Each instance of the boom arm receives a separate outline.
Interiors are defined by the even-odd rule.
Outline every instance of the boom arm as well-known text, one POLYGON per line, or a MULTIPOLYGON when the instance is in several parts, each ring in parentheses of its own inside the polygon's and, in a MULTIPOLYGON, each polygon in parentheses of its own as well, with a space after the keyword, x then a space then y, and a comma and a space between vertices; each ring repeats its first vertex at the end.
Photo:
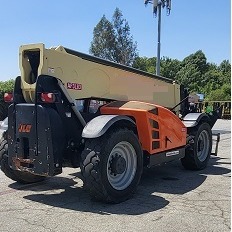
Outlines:
POLYGON ((56 77, 62 81, 72 99, 88 98, 91 97, 102 98, 116 100, 135 100, 158 104, 170 108, 174 107, 178 103, 180 102, 180 86, 171 80, 166 78, 154 75, 132 68, 94 57, 59 46, 54 48, 46 49, 44 44, 34 44, 30 45, 25 45, 20 47, 20 63, 22 86, 22 91, 26 102, 34 102, 35 96, 34 96, 37 77, 40 75, 48 75, 56 77))

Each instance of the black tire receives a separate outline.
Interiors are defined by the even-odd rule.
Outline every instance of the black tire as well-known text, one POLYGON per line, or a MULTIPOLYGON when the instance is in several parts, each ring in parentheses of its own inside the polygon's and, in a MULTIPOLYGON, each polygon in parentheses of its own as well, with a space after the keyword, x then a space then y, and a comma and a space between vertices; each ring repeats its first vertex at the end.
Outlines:
POLYGON ((185 157, 181 159, 181 162, 184 167, 185 168, 189 170, 200 170, 205 169, 207 165, 211 154, 212 146, 212 133, 210 125, 207 123, 203 123, 201 124, 195 128, 191 129, 189 132, 189 136, 187 140, 188 147, 186 148, 185 157))
POLYGON ((43 181, 46 177, 35 175, 27 172, 23 172, 11 169, 8 163, 8 146, 6 136, 7 138, 7 132, 4 132, 1 140, 0 141, 0 161, 1 169, 7 177, 8 177, 13 180, 23 184, 35 183, 38 182, 43 181))
POLYGON ((142 174, 143 166, 143 155, 141 147, 137 137, 131 130, 125 129, 121 129, 112 131, 105 134, 101 137, 87 140, 82 155, 81 169, 83 177, 84 187, 89 191, 90 195, 93 199, 109 203, 118 203, 127 200, 135 191, 139 183, 142 174))

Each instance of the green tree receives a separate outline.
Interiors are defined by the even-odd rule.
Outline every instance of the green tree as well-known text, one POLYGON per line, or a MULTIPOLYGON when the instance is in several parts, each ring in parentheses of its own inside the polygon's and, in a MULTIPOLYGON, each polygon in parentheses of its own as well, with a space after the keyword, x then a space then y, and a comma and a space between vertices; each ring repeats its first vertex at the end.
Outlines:
POLYGON ((198 92, 200 88, 201 83, 200 83, 202 79, 201 78, 201 72, 200 72, 195 64, 187 63, 189 64, 186 64, 178 71, 176 75, 176 79, 178 80, 178 83, 183 85, 187 88, 188 88, 190 92, 198 92))
POLYGON ((230 82, 231 76, 231 67, 229 61, 224 60, 218 67, 216 64, 209 64, 208 70, 202 77, 203 83, 201 87, 201 92, 205 94, 208 101, 209 100, 221 100, 223 101, 230 100, 230 94, 231 86, 230 82))
MULTIPOLYGON (((217 100, 226 101, 230 100, 231 96, 231 65, 228 60, 224 60, 219 65, 212 63, 208 63, 205 54, 200 50, 195 53, 188 56, 181 61, 165 57, 161 59, 161 76, 176 80, 180 84, 189 89, 189 92, 201 93, 204 94, 207 100, 217 100)), ((156 58, 141 57, 137 57, 134 62, 133 67, 154 74, 155 72, 156 58)))
POLYGON ((215 89, 221 88, 219 87, 223 84, 222 81, 223 77, 222 73, 218 70, 217 66, 215 67, 211 65, 210 67, 212 67, 203 75, 202 76, 202 80, 200 88, 200 91, 207 95, 208 94, 212 91, 217 90, 215 89))
POLYGON ((229 75, 230 77, 231 69, 231 65, 228 60, 223 60, 219 66, 219 70, 222 71, 223 74, 225 75, 229 75))
POLYGON ((138 57, 134 60, 133 67, 135 68, 149 73, 154 74, 155 72, 156 58, 154 57, 150 58, 144 57, 138 57))
POLYGON ((115 55, 115 61, 118 63, 130 66, 132 66, 134 59, 138 56, 137 47, 137 43, 133 41, 133 37, 130 33, 130 28, 128 23, 124 18, 123 20, 123 15, 119 8, 116 8, 114 13, 113 16, 113 22, 115 33, 116 40, 115 55))
POLYGON ((182 67, 187 65, 191 65, 190 64, 195 66, 201 74, 203 74, 208 71, 208 66, 207 59, 204 53, 200 50, 198 50, 198 51, 192 54, 191 54, 185 58, 183 60, 181 64, 182 67))
POLYGON ((222 82, 225 83, 230 84, 231 82, 231 65, 228 60, 223 60, 225 61, 222 61, 218 68, 219 70, 222 74, 222 82))
POLYGON ((115 35, 112 23, 107 20, 104 14, 103 16, 99 22, 94 29, 93 34, 93 41, 91 42, 90 53, 98 57, 109 60, 114 61, 115 53, 115 49, 114 49, 116 45, 115 35))
POLYGON ((211 91, 207 97, 207 100, 214 101, 230 101, 231 99, 231 86, 227 84, 224 84, 221 88, 211 91))
POLYGON ((121 11, 117 8, 116 8, 111 22, 107 20, 105 16, 103 16, 97 25, 94 29, 93 34, 93 39, 89 50, 90 54, 125 65, 132 66, 135 59, 138 55, 137 48, 137 43, 133 41, 133 37, 130 33, 130 28, 128 22, 124 19, 121 11))
MULTIPOLYGON (((174 80, 176 77, 176 75, 180 68, 181 63, 180 61, 176 59, 172 59, 167 57, 163 57, 161 60, 161 62, 160 75, 167 78, 172 79, 174 80)), ((145 57, 137 57, 134 62, 133 65, 134 68, 142 70, 148 72, 152 74, 155 74, 156 61, 156 57, 149 58, 145 57)))
POLYGON ((171 79, 175 80, 176 78, 176 76, 178 72, 179 71, 181 66, 181 62, 180 61, 176 59, 172 59, 167 57, 163 57, 161 60, 160 68, 160 72, 161 76, 171 79))
POLYGON ((180 66, 180 70, 177 72, 176 77, 177 81, 181 84, 188 88, 190 92, 195 92, 199 93, 200 91, 202 94, 202 89, 205 85, 205 81, 203 78, 204 74, 209 70, 209 64, 207 63, 207 59, 204 53, 200 50, 199 50, 183 59, 180 66))

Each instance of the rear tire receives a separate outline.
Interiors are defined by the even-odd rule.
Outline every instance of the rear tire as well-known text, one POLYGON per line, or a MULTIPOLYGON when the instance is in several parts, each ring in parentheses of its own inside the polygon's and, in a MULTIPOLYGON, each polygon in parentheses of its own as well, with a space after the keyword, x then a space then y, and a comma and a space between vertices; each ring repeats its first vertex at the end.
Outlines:
POLYGON ((81 169, 85 188, 89 191, 90 195, 93 199, 99 200, 104 202, 117 203, 127 200, 135 191, 140 180, 143 168, 143 159, 141 146, 136 135, 131 131, 127 129, 120 129, 115 131, 109 132, 101 137, 87 140, 85 146, 82 156, 81 169))
POLYGON ((194 128, 189 131, 189 136, 187 139, 187 145, 190 146, 186 148, 186 153, 185 157, 181 159, 181 162, 184 167, 185 168, 191 170, 200 170, 205 169, 209 160, 212 148, 212 133, 210 125, 207 123, 203 123, 198 126, 198 127, 194 128))
POLYGON ((23 172, 11 169, 8 163, 8 151, 7 136, 7 132, 4 132, 1 140, 0 141, 0 161, 1 169, 7 177, 13 180, 23 184, 35 183, 38 182, 43 181, 46 177, 35 175, 27 172, 23 172))

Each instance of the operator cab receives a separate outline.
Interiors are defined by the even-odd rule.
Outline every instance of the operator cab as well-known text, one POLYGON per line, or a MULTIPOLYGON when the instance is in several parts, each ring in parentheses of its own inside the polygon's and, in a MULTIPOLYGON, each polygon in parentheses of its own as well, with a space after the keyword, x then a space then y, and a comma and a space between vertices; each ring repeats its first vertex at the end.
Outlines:
POLYGON ((102 113, 100 113, 100 108, 104 105, 109 103, 113 101, 114 100, 109 99, 91 98, 87 98, 83 99, 77 99, 75 100, 75 104, 77 108, 86 122, 88 122, 97 116, 98 116, 102 113))

